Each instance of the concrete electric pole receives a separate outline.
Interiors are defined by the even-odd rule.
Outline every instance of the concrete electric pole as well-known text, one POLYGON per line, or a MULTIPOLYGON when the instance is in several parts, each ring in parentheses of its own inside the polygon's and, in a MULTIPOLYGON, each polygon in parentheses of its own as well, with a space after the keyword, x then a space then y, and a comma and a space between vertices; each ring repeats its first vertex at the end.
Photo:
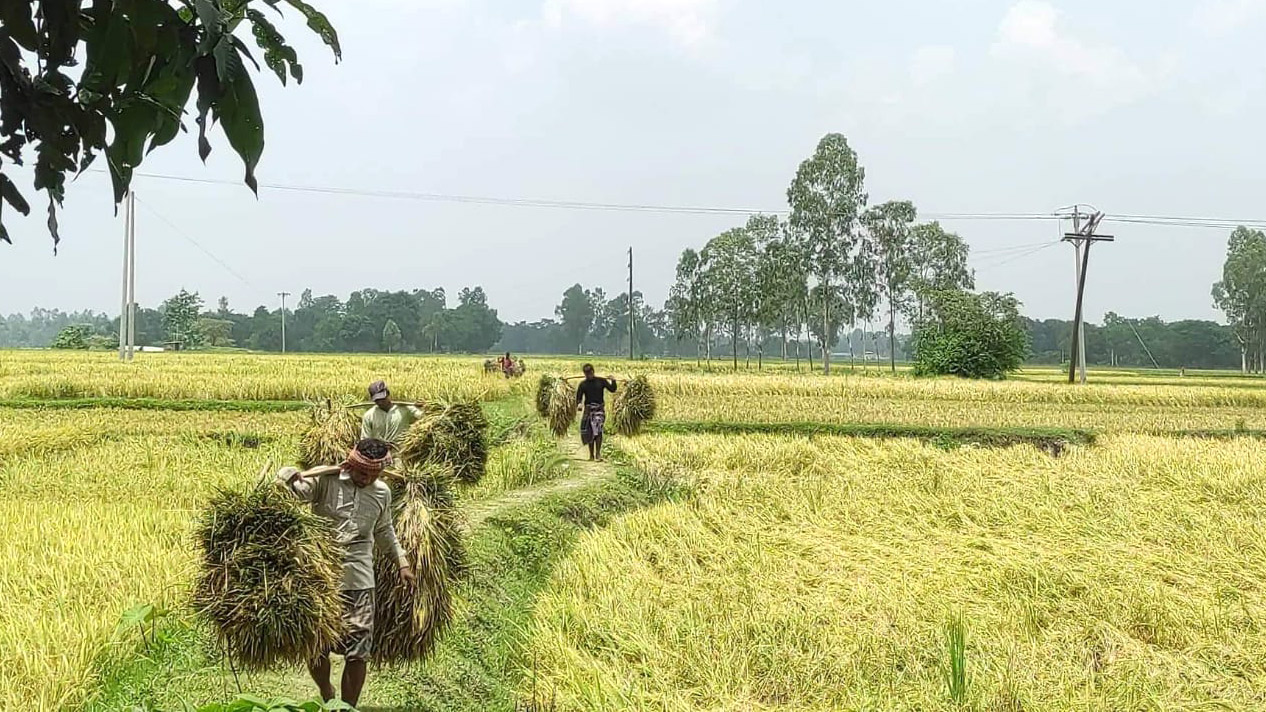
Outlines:
POLYGON ((1065 234, 1063 240, 1073 243, 1077 256, 1077 273, 1076 298, 1072 337, 1070 345, 1070 364, 1068 380, 1070 384, 1077 382, 1078 368, 1080 368, 1080 383, 1086 384, 1086 375, 1084 341, 1083 304, 1090 246, 1096 242, 1114 242, 1114 237, 1110 235, 1098 235, 1095 231, 1104 217, 1102 212, 1096 211, 1088 215, 1086 222, 1082 222, 1081 206, 1075 206, 1073 210, 1074 232, 1065 234))
POLYGON ((286 354, 286 311, 285 300, 291 293, 283 291, 278 293, 281 300, 281 352, 286 354))

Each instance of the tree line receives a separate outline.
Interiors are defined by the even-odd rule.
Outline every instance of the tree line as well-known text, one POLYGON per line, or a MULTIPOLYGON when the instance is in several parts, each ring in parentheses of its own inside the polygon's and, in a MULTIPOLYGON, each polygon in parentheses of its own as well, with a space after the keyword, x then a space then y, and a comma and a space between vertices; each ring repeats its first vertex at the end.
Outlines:
MULTIPOLYGON (((402 353, 485 352, 501 338, 502 324, 481 287, 461 289, 455 306, 450 307, 444 290, 382 291, 370 288, 352 292, 345 302, 334 295, 314 296, 310 289, 303 291, 296 307, 285 312, 285 343, 290 352, 375 352, 402 353)), ((199 294, 183 290, 155 308, 138 308, 136 316, 136 339, 137 345, 223 348, 234 347, 265 351, 282 350, 282 311, 260 306, 248 315, 231 310, 227 298, 220 297, 214 310, 206 308, 199 294)), ((36 310, 28 322, 17 314, 0 322, 0 346, 14 347, 56 345, 62 348, 116 348, 119 319, 89 312, 73 314, 36 310)))

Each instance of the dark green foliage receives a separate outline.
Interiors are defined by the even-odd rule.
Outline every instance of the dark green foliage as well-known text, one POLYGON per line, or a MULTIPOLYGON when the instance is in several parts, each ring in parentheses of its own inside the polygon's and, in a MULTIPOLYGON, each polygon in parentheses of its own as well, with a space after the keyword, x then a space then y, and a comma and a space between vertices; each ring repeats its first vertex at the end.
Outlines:
POLYGON ((265 481, 245 491, 222 490, 214 496, 200 518, 196 537, 200 556, 200 569, 194 589, 193 606, 214 629, 219 645, 238 666, 250 670, 264 670, 278 665, 303 663, 334 642, 342 632, 342 604, 339 592, 342 573, 342 556, 327 523, 274 483, 265 481))
POLYGON ((1018 312, 1019 302, 1012 296, 989 292, 977 294, 959 290, 944 290, 931 293, 924 318, 916 325, 914 339, 914 373, 919 376, 948 375, 979 379, 1000 379, 1019 368, 1028 352, 1028 337, 1018 312))
POLYGON ((689 434, 735 435, 763 434, 815 436, 819 435, 882 439, 895 438, 913 438, 923 440, 943 448, 951 445, 969 444, 988 447, 1004 447, 1019 444, 1028 443, 1050 452, 1062 451, 1065 446, 1072 444, 1093 444, 1096 438, 1093 432, 1075 429, 1030 427, 1026 428, 992 427, 945 427, 895 424, 794 422, 788 423, 744 423, 669 421, 650 425, 655 432, 689 434))
POLYGON ((65 328, 60 332, 50 348, 65 350, 87 350, 89 346, 88 340, 91 335, 91 327, 84 325, 73 325, 65 328))
MULTIPOLYGON (((35 153, 34 188, 48 192, 48 226, 56 247, 59 240, 56 210, 64 200, 66 176, 84 171, 104 152, 118 203, 147 153, 172 141, 184 127, 184 113, 196 88, 200 155, 205 160, 212 149, 205 132, 212 122, 218 123, 245 166, 245 183, 256 191, 255 169, 264 149, 264 127, 256 92, 246 63, 258 66, 235 29, 250 30, 268 65, 284 82, 286 69, 297 82, 303 77, 295 52, 256 8, 262 3, 279 12, 282 4, 294 7, 338 57, 341 51, 335 31, 323 15, 301 0, 199 0, 174 4, 166 0, 4 0, 0 5, 0 156, 18 166, 35 153)), ((0 202, 27 216, 31 207, 9 176, 0 171, 0 202)), ((0 240, 11 241, 0 220, 0 240)))

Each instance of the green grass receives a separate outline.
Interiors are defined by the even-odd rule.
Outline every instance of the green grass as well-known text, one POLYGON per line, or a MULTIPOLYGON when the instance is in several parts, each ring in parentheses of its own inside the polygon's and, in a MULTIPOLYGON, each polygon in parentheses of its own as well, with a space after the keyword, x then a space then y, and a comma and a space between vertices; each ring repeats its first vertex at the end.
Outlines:
POLYGON ((945 427, 891 424, 794 422, 790 423, 750 423, 665 421, 650 423, 648 429, 653 432, 676 434, 747 435, 762 434, 814 436, 840 436, 879 439, 910 438, 948 445, 968 444, 992 447, 1003 447, 1026 443, 1041 447, 1049 447, 1055 444, 1094 444, 1096 434, 1086 430, 1061 428, 971 427, 945 427))
POLYGON ((0 399, 0 408, 48 410, 73 409, 77 410, 106 408, 124 410, 200 411, 219 411, 263 413, 300 411, 310 407, 307 403, 300 401, 213 400, 205 399, 171 400, 146 398, 92 397, 88 398, 48 399, 28 398, 0 399))

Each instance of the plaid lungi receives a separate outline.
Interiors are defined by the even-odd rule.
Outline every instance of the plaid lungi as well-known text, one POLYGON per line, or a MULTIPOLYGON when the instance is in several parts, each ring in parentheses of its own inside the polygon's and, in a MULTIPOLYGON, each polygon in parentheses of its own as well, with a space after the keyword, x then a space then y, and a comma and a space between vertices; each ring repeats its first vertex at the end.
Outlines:
POLYGON ((605 423, 605 411, 604 404, 595 403, 593 404, 586 404, 580 425, 582 443, 587 445, 603 435, 605 423))

